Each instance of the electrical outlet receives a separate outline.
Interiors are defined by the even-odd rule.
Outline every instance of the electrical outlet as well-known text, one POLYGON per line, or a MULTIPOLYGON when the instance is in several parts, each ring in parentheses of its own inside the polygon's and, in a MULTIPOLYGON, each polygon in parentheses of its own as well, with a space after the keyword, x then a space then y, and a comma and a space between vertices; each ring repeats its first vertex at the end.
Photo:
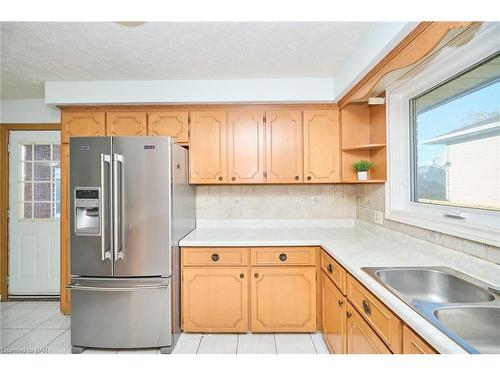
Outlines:
POLYGON ((374 222, 378 224, 383 224, 383 212, 381 211, 374 211, 374 222))

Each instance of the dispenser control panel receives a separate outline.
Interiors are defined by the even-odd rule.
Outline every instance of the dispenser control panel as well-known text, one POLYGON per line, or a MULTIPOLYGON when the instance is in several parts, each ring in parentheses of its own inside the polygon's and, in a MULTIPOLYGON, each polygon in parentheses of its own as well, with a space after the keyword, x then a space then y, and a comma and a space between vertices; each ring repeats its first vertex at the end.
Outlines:
POLYGON ((100 205, 100 187, 76 187, 74 193, 75 234, 85 236, 100 236, 101 232, 101 222, 100 218, 101 214, 100 205))

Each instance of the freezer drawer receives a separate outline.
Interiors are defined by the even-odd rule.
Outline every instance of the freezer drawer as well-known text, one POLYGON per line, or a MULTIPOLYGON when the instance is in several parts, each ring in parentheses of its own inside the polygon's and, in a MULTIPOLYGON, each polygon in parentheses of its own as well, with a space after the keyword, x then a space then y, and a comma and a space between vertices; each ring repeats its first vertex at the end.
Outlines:
POLYGON ((92 279, 74 278, 71 284, 72 311, 71 324, 71 346, 103 348, 132 348, 167 347, 172 345, 174 338, 172 330, 171 313, 171 283, 169 278, 139 279, 92 279))

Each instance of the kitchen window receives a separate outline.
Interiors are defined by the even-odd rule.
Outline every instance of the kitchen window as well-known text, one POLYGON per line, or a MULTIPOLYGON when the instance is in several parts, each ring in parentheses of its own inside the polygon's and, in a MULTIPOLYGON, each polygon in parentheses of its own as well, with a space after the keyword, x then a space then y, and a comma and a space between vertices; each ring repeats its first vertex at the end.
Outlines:
POLYGON ((388 154, 388 181, 385 188, 385 214, 387 219, 500 247, 500 42, 498 38, 500 24, 484 23, 469 34, 458 37, 442 48, 430 58, 416 66, 401 79, 386 89, 388 154))
POLYGON ((490 210, 500 210, 500 55, 496 55, 449 80, 410 100, 410 105, 412 178, 412 201, 420 203, 490 210))

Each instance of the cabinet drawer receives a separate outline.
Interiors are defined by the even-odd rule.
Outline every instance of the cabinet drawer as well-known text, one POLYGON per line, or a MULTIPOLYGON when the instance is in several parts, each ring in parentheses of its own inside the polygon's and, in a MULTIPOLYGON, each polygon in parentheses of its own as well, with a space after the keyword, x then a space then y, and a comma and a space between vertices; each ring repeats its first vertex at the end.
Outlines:
POLYGON ((380 337, 389 347, 393 353, 402 353, 402 323, 398 317, 352 276, 348 274, 347 279, 347 296, 350 302, 374 329, 380 337))
POLYGON ((347 354, 391 354, 390 350, 384 342, 356 310, 349 302, 347 308, 347 354))
POLYGON ((248 256, 249 248, 194 248, 196 247, 190 248, 184 247, 182 250, 182 260, 184 266, 225 266, 248 265, 248 256))
POLYGON ((251 265, 316 265, 316 247, 260 247, 251 249, 251 265))
POLYGON ((412 330, 408 326, 403 326, 403 354, 437 354, 436 350, 430 346, 427 342, 422 339, 412 330))
POLYGON ((337 262, 324 251, 321 251, 321 267, 324 272, 328 276, 344 295, 346 295, 346 281, 347 273, 345 269, 337 262))

